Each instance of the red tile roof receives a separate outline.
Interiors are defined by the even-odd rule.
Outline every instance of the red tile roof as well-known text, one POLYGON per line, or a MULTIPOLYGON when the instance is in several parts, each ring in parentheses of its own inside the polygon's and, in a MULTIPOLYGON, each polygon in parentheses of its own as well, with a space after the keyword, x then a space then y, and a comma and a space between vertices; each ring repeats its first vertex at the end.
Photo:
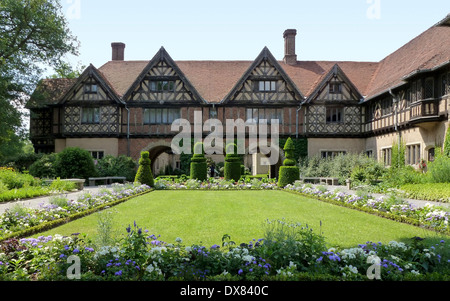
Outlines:
POLYGON ((415 38, 405 45, 385 58, 379 63, 379 67, 367 92, 367 96, 369 99, 389 90, 404 83, 402 78, 417 70, 429 69, 450 62, 450 26, 434 26, 429 29, 415 38))
MULTIPOLYGON (((362 95, 368 100, 376 96, 404 83, 404 77, 416 71, 436 67, 450 62, 450 16, 438 23, 384 59, 380 62, 325 61, 299 61, 293 66, 280 61, 279 64, 304 96, 308 97, 336 63, 339 66, 362 95)), ((254 61, 174 61, 179 68, 205 101, 213 103, 219 103, 234 87, 254 61)), ((148 64, 150 61, 109 61, 98 69, 112 89, 121 97, 125 94, 136 79, 148 64)), ((47 80, 43 83, 56 93, 47 101, 51 102, 63 94, 63 87, 55 89, 47 80)), ((60 86, 69 82, 57 81, 55 85, 60 86)))

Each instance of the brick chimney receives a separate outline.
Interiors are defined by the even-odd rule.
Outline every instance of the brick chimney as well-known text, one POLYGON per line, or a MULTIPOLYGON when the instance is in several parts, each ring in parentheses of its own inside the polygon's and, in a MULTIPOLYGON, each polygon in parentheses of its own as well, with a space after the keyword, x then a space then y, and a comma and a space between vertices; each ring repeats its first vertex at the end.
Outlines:
POLYGON ((284 59, 283 59, 286 64, 293 65, 297 63, 297 57, 296 52, 295 41, 297 33, 297 30, 293 29, 286 29, 283 35, 285 42, 285 54, 284 59))
POLYGON ((122 61, 124 60, 124 56, 125 44, 123 43, 117 42, 113 42, 115 43, 111 43, 112 51, 112 60, 117 61, 122 61))

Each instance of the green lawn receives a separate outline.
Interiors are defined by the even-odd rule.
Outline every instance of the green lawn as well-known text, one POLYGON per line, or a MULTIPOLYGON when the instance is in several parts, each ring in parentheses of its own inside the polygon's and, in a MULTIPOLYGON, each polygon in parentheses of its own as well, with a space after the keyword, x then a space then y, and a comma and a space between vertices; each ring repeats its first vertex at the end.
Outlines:
MULTIPOLYGON (((232 240, 239 244, 263 237, 266 220, 282 219, 307 225, 317 233, 322 232, 329 244, 333 246, 352 247, 368 241, 387 243, 393 240, 404 241, 415 236, 424 237, 430 237, 434 240, 449 239, 448 237, 416 227, 400 223, 358 211, 333 205, 297 195, 281 191, 186 191, 156 191, 130 200, 108 210, 113 210, 115 230, 122 234, 126 233, 124 229, 135 221, 139 227, 149 230, 149 234, 161 235, 161 240, 171 243, 178 237, 183 239, 184 244, 189 245, 197 242, 207 246, 221 243, 222 236, 226 234, 230 235, 232 240)), ((94 238, 97 232, 98 214, 94 214, 44 233, 43 235, 57 234, 68 235, 75 233, 85 233, 94 238)))

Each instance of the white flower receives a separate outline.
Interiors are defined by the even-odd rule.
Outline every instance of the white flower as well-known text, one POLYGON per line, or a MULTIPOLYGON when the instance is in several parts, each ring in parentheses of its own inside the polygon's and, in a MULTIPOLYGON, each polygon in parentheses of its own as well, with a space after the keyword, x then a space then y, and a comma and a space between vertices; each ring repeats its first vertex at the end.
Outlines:
POLYGON ((255 258, 253 256, 249 255, 246 255, 242 256, 242 259, 247 262, 252 262, 255 258))

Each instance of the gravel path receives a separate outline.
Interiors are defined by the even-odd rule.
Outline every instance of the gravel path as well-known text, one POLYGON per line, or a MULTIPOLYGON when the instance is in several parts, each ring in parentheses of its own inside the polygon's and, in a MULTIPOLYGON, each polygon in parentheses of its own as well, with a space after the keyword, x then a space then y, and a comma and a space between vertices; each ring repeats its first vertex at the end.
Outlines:
MULTIPOLYGON (((450 203, 445 203, 429 201, 424 200, 408 199, 403 199, 406 201, 417 207, 421 207, 425 206, 426 203, 431 204, 433 205, 445 207, 450 209, 450 203)), ((344 186, 318 185, 312 185, 315 186, 323 186, 327 187, 328 190, 333 191, 336 189, 345 193, 353 194, 357 194, 356 190, 351 190, 346 187, 348 186, 344 186)), ((386 195, 375 193, 370 193, 374 198, 378 198, 382 196, 386 196, 386 195)))
MULTIPOLYGON (((48 204, 50 199, 50 195, 45 197, 42 197, 20 201, 0 203, 0 214, 4 213, 7 209, 11 208, 17 204, 23 205, 23 206, 31 208, 38 208, 44 204, 48 204)), ((95 194, 101 189, 110 188, 110 186, 96 186, 94 187, 85 187, 84 190, 70 193, 64 194, 70 199, 76 200, 81 195, 87 192, 95 194)), ((421 207, 428 203, 445 207, 450 209, 450 203, 441 203, 428 201, 409 199, 404 199, 407 201, 417 207, 421 207)), ((356 191, 350 190, 345 186, 326 186, 328 190, 332 191, 338 189, 343 192, 347 193, 356 194, 356 191)), ((377 198, 383 195, 381 194, 371 194, 377 198)))
MULTIPOLYGON (((0 203, 0 214, 4 213, 8 209, 18 204, 30 208, 38 208, 41 206, 49 203, 51 196, 45 196, 41 197, 19 201, 0 203)), ((61 194, 72 200, 77 200, 79 196, 83 195, 83 194, 88 192, 93 194, 97 193, 100 189, 109 188, 111 187, 103 186, 97 186, 95 187, 84 187, 84 190, 68 193, 61 194)))

